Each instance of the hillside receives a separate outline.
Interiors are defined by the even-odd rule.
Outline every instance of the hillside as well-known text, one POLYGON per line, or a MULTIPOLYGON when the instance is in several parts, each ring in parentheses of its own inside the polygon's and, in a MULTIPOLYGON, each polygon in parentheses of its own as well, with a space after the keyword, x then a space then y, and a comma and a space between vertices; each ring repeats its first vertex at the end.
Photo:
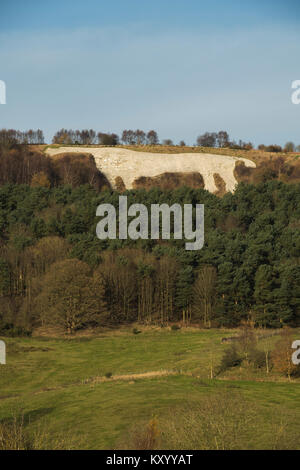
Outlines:
POLYGON ((155 185, 156 179, 162 175, 167 174, 171 177, 177 174, 183 175, 190 174, 198 174, 203 178, 204 184, 204 188, 215 194, 220 188, 220 184, 224 183, 224 190, 233 192, 237 183, 237 181, 234 175, 234 170, 237 162, 243 162, 246 167, 255 168, 255 163, 248 159, 222 155, 202 153, 183 153, 169 154, 165 153, 139 152, 123 148, 105 147, 80 147, 71 147, 49 148, 45 151, 50 156, 69 153, 89 153, 93 155, 98 169, 105 175, 113 188, 117 188, 118 182, 124 185, 125 189, 130 189, 143 186, 143 182, 140 178, 151 178, 150 184, 155 185))
POLYGON ((237 182, 245 182, 255 184, 273 179, 277 179, 286 183, 295 183, 300 181, 300 163, 298 154, 291 152, 271 152, 260 150, 247 150, 227 148, 189 147, 154 145, 145 145, 105 147, 97 145, 77 146, 69 146, 52 145, 48 146, 38 146, 34 150, 38 150, 58 161, 69 156, 71 160, 75 159, 76 154, 84 154, 88 157, 93 157, 102 177, 106 176, 113 188, 122 191, 126 189, 149 189, 153 187, 158 187, 163 190, 171 190, 183 186, 208 189, 209 191, 221 196, 230 191, 234 191, 237 182))

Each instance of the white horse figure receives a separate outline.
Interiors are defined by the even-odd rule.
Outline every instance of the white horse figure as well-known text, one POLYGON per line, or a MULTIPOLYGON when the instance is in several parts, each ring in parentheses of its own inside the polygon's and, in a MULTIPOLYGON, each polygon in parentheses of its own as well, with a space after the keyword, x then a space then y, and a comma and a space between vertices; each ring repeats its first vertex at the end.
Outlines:
POLYGON ((0 364, 6 364, 6 345, 4 341, 0 340, 0 364))

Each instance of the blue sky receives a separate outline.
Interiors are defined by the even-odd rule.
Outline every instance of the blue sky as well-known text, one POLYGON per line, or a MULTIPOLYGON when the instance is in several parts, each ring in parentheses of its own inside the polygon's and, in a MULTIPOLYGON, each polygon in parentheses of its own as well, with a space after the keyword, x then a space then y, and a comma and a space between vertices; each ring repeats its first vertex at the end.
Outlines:
POLYGON ((132 0, 39 1, 35 0, 0 0, 0 79, 7 83, 7 105, 0 105, 0 127, 24 129, 42 127, 48 142, 58 128, 84 128, 121 133, 124 128, 156 129, 161 139, 170 138, 177 142, 182 139, 193 145, 199 133, 223 129, 228 131, 232 138, 261 143, 284 143, 291 140, 300 145, 300 106, 291 104, 291 82, 300 78, 300 2, 296 0, 253 0, 249 1, 233 0, 154 0, 150 1, 132 0))

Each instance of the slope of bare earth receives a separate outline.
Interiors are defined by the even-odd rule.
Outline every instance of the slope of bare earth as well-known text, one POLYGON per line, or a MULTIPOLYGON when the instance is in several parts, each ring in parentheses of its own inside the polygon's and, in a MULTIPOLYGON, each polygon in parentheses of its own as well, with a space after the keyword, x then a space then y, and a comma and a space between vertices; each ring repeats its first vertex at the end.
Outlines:
POLYGON ((85 147, 67 146, 69 147, 52 148, 50 147, 46 149, 46 153, 51 156, 69 152, 74 153, 88 153, 93 155, 98 169, 103 173, 114 188, 116 187, 116 178, 122 178, 126 189, 131 189, 135 186, 134 181, 142 177, 156 177, 165 173, 193 173, 197 172, 201 174, 204 180, 204 188, 211 192, 219 191, 216 185, 214 174, 219 174, 226 186, 226 191, 234 191, 237 181, 234 175, 235 166, 237 161, 243 161, 245 166, 255 168, 256 166, 254 162, 246 158, 206 153, 178 153, 174 154, 160 153, 139 152, 123 148, 105 147, 85 147))

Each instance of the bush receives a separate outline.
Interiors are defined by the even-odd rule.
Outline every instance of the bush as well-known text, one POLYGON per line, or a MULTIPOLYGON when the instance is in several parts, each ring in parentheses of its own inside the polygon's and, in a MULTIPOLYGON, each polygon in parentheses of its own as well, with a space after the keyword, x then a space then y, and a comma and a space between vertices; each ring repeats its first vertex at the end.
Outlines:
POLYGON ((223 372, 228 369, 232 367, 235 367, 240 365, 242 361, 242 357, 239 354, 235 345, 231 345, 228 349, 226 349, 221 360, 220 368, 220 372, 223 372))
POLYGON ((134 335, 137 335, 141 333, 141 330, 139 330, 136 328, 134 328, 132 332, 133 332, 134 335))
POLYGON ((281 337, 279 341, 276 343, 274 351, 272 353, 272 360, 274 365, 274 369, 283 375, 289 378, 289 381, 293 375, 297 377, 299 373, 299 367, 292 363, 292 353, 291 345, 293 341, 293 336, 291 328, 283 328, 280 334, 281 337))
POLYGON ((0 450, 69 450, 74 447, 74 445, 68 434, 60 435, 53 438, 49 433, 44 422, 40 428, 40 426, 33 432, 29 432, 28 425, 30 422, 30 416, 25 419, 23 415, 18 415, 14 413, 13 415, 0 421, 0 450))
POLYGON ((126 432, 126 438, 123 438, 125 442, 121 441, 119 447, 122 449, 147 450, 151 450, 160 449, 160 437, 161 433, 159 427, 157 418, 153 418, 146 424, 136 425, 130 430, 129 435, 126 432))
POLYGON ((12 420, 0 422, 0 450, 30 450, 34 449, 34 443, 32 438, 25 432, 24 422, 23 418, 14 417, 12 420))
POLYGON ((266 366, 266 357, 264 352, 256 349, 254 349, 250 351, 249 356, 249 361, 254 367, 259 369, 261 368, 265 368, 266 366))
POLYGON ((29 337, 32 335, 32 331, 20 326, 15 326, 11 323, 2 323, 4 324, 0 324, 0 334, 1 336, 12 337, 29 337))
POLYGON ((181 329, 181 327, 179 325, 175 324, 171 326, 171 330, 173 331, 177 331, 181 329))
POLYGON ((283 450, 299 448, 298 437, 291 429, 288 416, 282 416, 277 412, 269 420, 265 420, 263 409, 257 404, 247 399, 241 392, 231 390, 227 388, 217 391, 206 396, 202 396, 196 401, 191 401, 180 406, 172 407, 167 415, 160 419, 161 441, 159 449, 196 450, 239 450, 262 449, 283 450), (263 439, 256 437, 260 433, 263 439))

